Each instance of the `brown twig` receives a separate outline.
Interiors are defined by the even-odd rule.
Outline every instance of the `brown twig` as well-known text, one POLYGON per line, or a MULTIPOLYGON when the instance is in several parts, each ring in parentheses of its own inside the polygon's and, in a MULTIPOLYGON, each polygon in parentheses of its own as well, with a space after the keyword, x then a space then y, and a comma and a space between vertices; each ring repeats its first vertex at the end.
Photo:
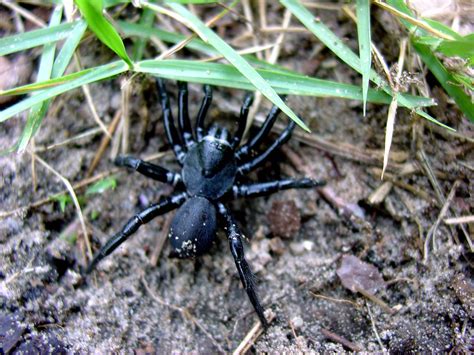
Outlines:
POLYGON ((324 328, 321 328, 321 332, 324 336, 333 341, 340 344, 354 352, 359 352, 363 350, 363 348, 359 345, 355 343, 350 341, 339 335, 324 328))

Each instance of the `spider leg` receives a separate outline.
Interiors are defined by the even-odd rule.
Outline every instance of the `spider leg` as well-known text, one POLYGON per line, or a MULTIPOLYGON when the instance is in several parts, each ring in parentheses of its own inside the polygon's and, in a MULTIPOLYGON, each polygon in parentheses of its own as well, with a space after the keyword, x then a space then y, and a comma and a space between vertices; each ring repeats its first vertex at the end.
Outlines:
POLYGON ((186 193, 182 193, 180 194, 174 195, 162 200, 158 203, 152 205, 138 213, 133 217, 123 226, 122 230, 110 238, 94 257, 92 261, 88 266, 85 273, 90 273, 102 259, 110 254, 133 234, 137 231, 140 226, 147 223, 156 217, 172 210, 181 205, 186 200, 186 193))
POLYGON ((156 82, 163 113, 163 118, 165 130, 168 141, 172 148, 178 160, 182 164, 184 159, 185 153, 185 149, 183 146, 179 135, 174 124, 173 119, 172 112, 170 106, 170 101, 165 87, 164 82, 161 78, 157 78, 156 82))
POLYGON ((226 221, 226 231, 232 255, 234 259, 243 286, 262 324, 265 328, 269 326, 264 315, 264 310, 257 296, 254 277, 245 258, 242 240, 242 234, 233 217, 227 209, 222 203, 218 203, 218 210, 220 214, 226 221))
POLYGON ((295 127, 295 122, 291 120, 286 128, 280 135, 272 144, 267 150, 262 153, 251 160, 239 166, 238 171, 241 175, 245 174, 254 169, 262 163, 277 149, 282 145, 286 143, 291 137, 293 131, 295 127))
POLYGON ((324 181, 320 181, 307 178, 303 178, 301 179, 287 179, 261 183, 257 183, 246 185, 234 185, 232 189, 235 198, 242 197, 251 197, 266 196, 281 190, 305 188, 310 188, 322 186, 327 183, 324 181))
POLYGON ((250 107, 253 103, 254 97, 253 93, 249 93, 244 97, 244 102, 241 108, 240 113, 237 130, 233 138, 230 143, 231 143, 231 148, 234 149, 239 146, 243 136, 246 127, 248 114, 250 107))
POLYGON ((178 82, 179 92, 178 106, 179 114, 179 121, 178 119, 179 127, 181 132, 182 138, 186 147, 190 147, 194 142, 188 110, 188 87, 186 82, 178 82))
POLYGON ((204 98, 203 98, 201 106, 197 116, 196 123, 195 131, 196 135, 196 140, 201 141, 204 136, 204 121, 212 101, 212 90, 211 86, 205 84, 204 89, 204 98))
POLYGON ((252 150, 256 149, 260 144, 264 138, 268 135, 276 120, 278 116, 281 111, 278 107, 274 105, 271 109, 262 125, 256 135, 251 138, 243 145, 238 149, 235 155, 238 160, 241 161, 248 157, 252 150))
POLYGON ((180 174, 176 173, 157 165, 129 156, 118 156, 114 161, 115 165, 121 167, 125 167, 133 169, 143 175, 157 181, 170 184, 175 186, 182 181, 180 174))

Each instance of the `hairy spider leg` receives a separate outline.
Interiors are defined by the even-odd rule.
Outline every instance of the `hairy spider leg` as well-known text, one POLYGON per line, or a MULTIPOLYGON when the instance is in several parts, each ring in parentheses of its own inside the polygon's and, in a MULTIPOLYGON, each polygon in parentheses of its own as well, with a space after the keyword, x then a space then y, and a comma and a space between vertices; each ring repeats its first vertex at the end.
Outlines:
POLYGON ((204 135, 204 129, 205 131, 204 124, 205 118, 212 101, 212 90, 211 86, 207 85, 205 85, 203 91, 204 89, 204 97, 201 104, 196 120, 195 132, 197 141, 201 141, 203 139, 204 135))
POLYGON ((295 122, 291 120, 287 127, 283 131, 278 138, 274 141, 270 147, 259 155, 258 155, 251 160, 239 166, 238 171, 241 175, 243 175, 249 172, 254 169, 261 164, 277 149, 288 141, 291 137, 293 131, 295 127, 295 122))
POLYGON ((232 189, 235 198, 244 197, 252 197, 267 196, 281 190, 294 189, 307 188, 311 188, 323 186, 327 183, 326 182, 307 178, 303 178, 301 179, 286 179, 267 182, 250 184, 246 185, 234 185, 232 189))
POLYGON ((238 147, 242 139, 246 126, 250 107, 253 103, 254 97, 253 93, 247 93, 244 99, 244 102, 241 108, 238 123, 238 127, 236 132, 230 143, 233 150, 238 147))
POLYGON ((110 254, 133 234, 138 230, 140 226, 149 222, 156 217, 166 213, 178 207, 183 204, 187 197, 186 193, 181 193, 166 198, 159 202, 148 207, 135 215, 123 226, 122 230, 110 238, 101 248, 95 256, 87 268, 85 273, 90 273, 102 259, 110 254))
POLYGON ((160 166, 144 161, 140 159, 129 156, 118 156, 114 161, 115 165, 121 167, 125 167, 133 169, 139 173, 154 180, 169 184, 175 186, 182 181, 181 175, 160 166))
POLYGON ((157 78, 156 82, 162 108, 164 125, 166 134, 168 141, 172 148, 180 164, 182 165, 184 160, 185 154, 185 148, 182 143, 179 135, 174 124, 172 113, 170 106, 170 101, 165 87, 164 82, 161 78, 157 78))
POLYGON ((237 150, 235 154, 237 160, 242 161, 248 158, 252 151, 258 147, 266 136, 268 135, 274 124, 278 116, 281 111, 278 107, 274 105, 271 109, 266 118, 259 131, 237 150))
POLYGON ((245 259, 243 243, 242 242, 242 234, 233 217, 225 206, 221 203, 218 203, 218 209, 219 213, 224 219, 226 223, 226 231, 231 251, 233 257, 243 286, 262 324, 265 328, 269 326, 264 315, 264 310, 259 300, 256 290, 254 276, 251 271, 250 267, 245 259))
POLYGON ((179 117, 178 121, 182 139, 188 149, 194 142, 189 115, 188 108, 188 86, 186 82, 181 82, 181 80, 178 84, 179 91, 178 102, 178 107, 179 117))

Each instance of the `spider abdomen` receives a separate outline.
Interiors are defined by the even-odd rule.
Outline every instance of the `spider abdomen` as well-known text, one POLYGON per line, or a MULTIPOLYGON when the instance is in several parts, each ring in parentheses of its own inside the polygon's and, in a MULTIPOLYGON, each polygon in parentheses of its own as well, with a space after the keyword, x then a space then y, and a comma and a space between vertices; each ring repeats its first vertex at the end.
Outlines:
POLYGON ((180 258, 185 258, 198 256, 203 254, 209 250, 215 238, 217 225, 216 209, 210 201, 202 197, 193 197, 186 201, 178 210, 172 221, 168 236, 171 244, 174 250, 173 256, 180 258))
POLYGON ((182 172, 182 177, 188 193, 192 196, 201 196, 214 201, 223 196, 233 185, 237 171, 237 165, 234 157, 234 153, 227 141, 213 136, 206 136, 203 140, 192 146, 185 157, 182 172))

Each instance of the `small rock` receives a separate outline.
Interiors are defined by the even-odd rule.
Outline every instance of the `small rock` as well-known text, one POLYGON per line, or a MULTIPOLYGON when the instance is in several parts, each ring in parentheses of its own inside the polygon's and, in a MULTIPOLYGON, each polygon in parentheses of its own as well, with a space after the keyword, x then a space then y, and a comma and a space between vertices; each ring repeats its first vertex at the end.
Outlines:
POLYGON ((293 201, 289 200, 283 201, 274 201, 270 210, 267 215, 271 231, 274 235, 274 236, 286 238, 292 238, 299 230, 301 226, 301 216, 299 211, 296 205, 293 201))
POLYGON ((354 292, 358 292, 358 290, 364 290, 368 293, 373 295, 380 289, 385 288, 385 282, 377 268, 372 265, 362 261, 354 255, 343 255, 341 265, 336 272, 341 281, 343 286, 354 292))
POLYGON ((292 324, 295 329, 298 329, 302 327, 304 323, 303 319, 299 316, 296 316, 292 318, 291 321, 292 324))
POLYGON ((270 240, 269 246, 271 251, 278 255, 283 255, 286 249, 284 242, 279 237, 275 237, 270 240))

